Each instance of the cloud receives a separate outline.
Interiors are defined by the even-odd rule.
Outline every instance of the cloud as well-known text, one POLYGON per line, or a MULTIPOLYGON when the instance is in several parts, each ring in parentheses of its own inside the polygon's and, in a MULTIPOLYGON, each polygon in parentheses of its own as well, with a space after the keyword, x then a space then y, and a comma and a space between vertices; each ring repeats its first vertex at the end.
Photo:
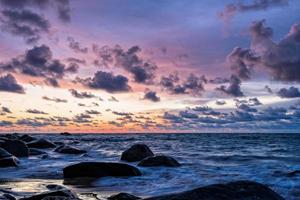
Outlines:
POLYGON ((10 109, 6 107, 3 106, 2 108, 2 112, 7 113, 12 113, 10 109))
POLYGON ((0 91, 10 92, 24 94, 25 92, 23 86, 19 85, 16 80, 14 76, 10 74, 6 74, 8 75, 1 76, 0 79, 0 91))
POLYGON ((35 77, 40 77, 45 78, 46 83, 56 87, 59 85, 56 79, 61 79, 67 74, 76 72, 78 67, 73 65, 67 66, 57 59, 53 59, 52 52, 49 47, 45 45, 35 46, 33 48, 26 51, 25 54, 17 58, 14 58, 10 61, 6 63, 0 63, 0 72, 7 72, 5 71, 23 74, 35 77))
POLYGON ((40 9, 55 8, 58 16, 61 21, 66 22, 70 22, 71 18, 71 16, 70 1, 68 0, 0 0, 0 4, 8 8, 17 10, 21 10, 25 8, 36 8, 40 9))
POLYGON ((14 124, 19 125, 33 127, 42 127, 46 126, 51 125, 51 123, 44 121, 40 121, 36 119, 32 119, 26 118, 28 119, 24 119, 16 120, 18 121, 14 124))
POLYGON ((89 78, 87 79, 81 80, 82 83, 88 87, 94 89, 102 89, 110 93, 121 92, 126 92, 130 90, 131 88, 128 84, 128 80, 125 76, 121 75, 115 75, 112 73, 101 71, 99 71, 95 73, 93 78, 89 78))
POLYGON ((220 77, 215 77, 217 78, 211 79, 210 78, 209 83, 216 84, 222 84, 230 82, 229 81, 229 79, 220 77))
POLYGON ((241 13, 253 11, 266 10, 275 7, 279 7, 288 5, 288 0, 254 0, 253 3, 248 4, 242 3, 244 2, 233 3, 226 5, 223 11, 219 12, 218 15, 220 18, 226 22, 228 22, 239 13, 241 13))
POLYGON ((145 100, 149 100, 153 102, 159 102, 160 101, 160 97, 157 96, 156 92, 152 91, 148 90, 150 91, 146 91, 143 98, 145 100))
POLYGON ((0 127, 7 127, 5 126, 10 127, 14 124, 12 122, 4 120, 1 120, 0 123, 0 127))
POLYGON ((197 96, 201 95, 204 90, 204 84, 208 82, 204 75, 199 77, 193 74, 190 74, 186 79, 186 80, 181 81, 177 73, 173 73, 175 74, 169 74, 169 76, 162 76, 160 82, 160 86, 161 84, 162 88, 167 90, 172 94, 186 94, 197 95, 197 96))
POLYGON ((77 98, 83 99, 84 98, 95 98, 96 96, 91 93, 87 92, 80 92, 74 89, 69 89, 69 91, 72 95, 73 96, 77 98))
POLYGON ((90 123, 92 118, 92 116, 88 114, 82 113, 81 114, 75 115, 73 119, 74 122, 79 123, 90 123))
POLYGON ((224 85, 223 85, 215 89, 219 91, 220 91, 226 94, 231 96, 238 97, 244 96, 243 92, 242 92, 240 87, 241 83, 240 79, 237 76, 233 75, 232 75, 230 79, 229 85, 227 87, 224 85))
POLYGON ((76 40, 72 37, 68 37, 67 40, 69 43, 69 48, 73 50, 73 51, 77 53, 81 53, 85 54, 88 53, 88 48, 86 47, 81 47, 80 43, 78 41, 74 41, 76 40))
POLYGON ((89 115, 99 115, 102 113, 96 110, 86 110, 85 113, 89 115))
POLYGON ((252 36, 251 47, 248 49, 240 50, 246 52, 247 52, 247 56, 238 56, 237 62, 233 62, 232 67, 238 75, 242 74, 239 78, 245 78, 244 73, 239 73, 239 71, 245 72, 245 65, 249 64, 249 59, 251 60, 251 64, 254 68, 260 68, 270 72, 271 76, 273 80, 291 82, 300 82, 300 38, 300 24, 294 24, 291 28, 289 32, 283 39, 276 43, 272 40, 273 30, 269 27, 265 27, 265 20, 253 22, 250 28, 251 38, 252 36), (256 62, 253 62, 253 56, 254 56, 256 62))
POLYGON ((145 84, 152 84, 154 81, 155 75, 154 73, 157 68, 156 64, 149 60, 145 60, 139 56, 141 49, 139 46, 133 46, 127 50, 124 50, 121 46, 117 45, 113 48, 106 46, 100 48, 94 44, 93 50, 98 56, 101 61, 100 61, 105 67, 110 65, 122 68, 133 75, 134 82, 145 84))
POLYGON ((35 109, 27 109, 26 112, 28 113, 35 114, 39 114, 46 115, 49 113, 46 113, 46 112, 35 109))
POLYGON ((300 97, 300 92, 298 88, 292 86, 287 89, 285 88, 282 88, 277 92, 278 96, 282 97, 283 98, 295 98, 300 97))
POLYGON ((121 112, 113 111, 112 113, 116 115, 123 116, 129 116, 134 114, 127 112, 121 112))
POLYGON ((116 97, 112 96, 108 99, 108 101, 115 102, 119 102, 119 101, 116 97))
POLYGON ((44 96, 41 98, 48 101, 52 101, 58 103, 66 103, 69 102, 65 99, 55 98, 56 97, 52 98, 45 96, 44 96))
POLYGON ((226 103, 226 101, 222 100, 216 100, 215 104, 218 105, 225 105, 226 103))
POLYGON ((22 36, 28 44, 29 43, 33 43, 37 42, 40 38, 41 33, 49 33, 50 25, 50 24, 43 16, 33 12, 29 10, 3 10, 1 11, 0 20, 2 28, 2 29, 15 35, 22 36))

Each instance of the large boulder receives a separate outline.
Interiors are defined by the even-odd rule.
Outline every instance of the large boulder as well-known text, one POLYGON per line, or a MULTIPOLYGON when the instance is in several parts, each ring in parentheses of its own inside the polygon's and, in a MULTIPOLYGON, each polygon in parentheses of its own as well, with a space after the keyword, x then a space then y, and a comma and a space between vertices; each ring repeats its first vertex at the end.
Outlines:
POLYGON ((55 148, 56 146, 55 144, 45 139, 37 139, 39 140, 35 140, 31 142, 27 143, 27 146, 31 148, 45 149, 48 148, 55 148))
POLYGON ((26 142, 30 142, 35 140, 37 139, 29 135, 25 134, 23 135, 20 137, 19 136, 19 140, 26 142))
POLYGON ((130 147, 130 148, 123 152, 121 156, 121 160, 127 161, 129 162, 133 162, 140 161, 147 157, 152 156, 154 156, 153 152, 150 149, 147 145, 143 144, 134 144, 134 145, 130 147))
POLYGON ((211 185, 188 191, 175 194, 164 195, 155 197, 147 198, 144 200, 284 200, 284 198, 266 186, 262 184, 250 181, 235 181, 237 182, 232 182, 225 184, 217 184, 211 185))
POLYGON ((0 144, 0 147, 4 149, 8 152, 17 157, 28 157, 29 154, 29 150, 26 144, 22 141, 18 140, 13 140, 10 139, 6 140, 0 144))
POLYGON ((83 154, 87 152, 88 151, 83 150, 73 147, 65 145, 57 147, 54 151, 58 153, 67 154, 83 154))
POLYGON ((82 162, 80 163, 68 166, 63 169, 63 172, 64 178, 73 178, 84 177, 97 178, 109 176, 118 177, 134 176, 138 176, 142 174, 141 173, 137 168, 127 164, 123 163, 101 162, 82 162))
POLYGON ((113 195, 107 198, 109 200, 137 200, 142 198, 140 198, 135 196, 127 193, 118 193, 120 194, 113 195))
POLYGON ((5 150, 1 148, 0 149, 0 168, 9 167, 17 167, 19 162, 19 161, 16 157, 12 155, 8 152, 5 150))
POLYGON ((44 200, 49 199, 53 200, 57 199, 66 200, 79 200, 79 199, 76 194, 72 193, 71 191, 66 189, 62 189, 62 190, 53 191, 49 191, 42 193, 27 197, 25 197, 18 200, 44 200))
POLYGON ((148 157, 142 160, 138 165, 138 166, 149 167, 156 167, 160 166, 171 167, 176 167, 180 166, 180 163, 179 163, 173 158, 169 156, 161 155, 158 155, 154 156, 148 157))

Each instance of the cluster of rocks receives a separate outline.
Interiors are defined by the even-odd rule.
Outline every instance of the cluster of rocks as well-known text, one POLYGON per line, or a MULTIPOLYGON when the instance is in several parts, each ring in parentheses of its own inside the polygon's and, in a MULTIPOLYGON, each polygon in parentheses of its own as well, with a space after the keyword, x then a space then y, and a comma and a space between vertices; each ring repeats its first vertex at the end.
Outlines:
MULTIPOLYGON (((85 179, 91 179, 105 177, 109 176, 114 177, 121 177, 142 176, 141 171, 136 167, 178 167, 182 165, 173 158, 169 156, 160 154, 155 155, 147 145, 143 144, 135 144, 123 152, 120 159, 122 162, 82 162, 67 166, 63 169, 64 183, 67 184, 76 179, 82 182, 85 179), (137 164, 137 166, 130 165, 124 162, 131 162, 137 164)), ((144 200, 233 200, 283 200, 283 198, 266 186, 255 182, 247 181, 238 181, 225 184, 217 184, 199 188, 184 192, 148 198, 144 200)), ((69 154, 81 154, 86 153, 86 151, 67 145, 54 143, 45 139, 40 139, 27 135, 12 134, 14 135, 8 135, 0 136, 0 167, 16 167, 20 163, 19 158, 34 155, 40 155, 46 153, 42 149, 54 149, 54 152, 69 154)), ((27 197, 21 198, 21 200, 48 200, 52 199, 79 200, 78 196, 68 189, 62 186, 50 185, 47 192, 42 193, 27 197)), ((120 193, 107 198, 110 200, 136 200, 141 198, 125 193, 120 193)), ((0 199, 9 200, 16 200, 13 196, 8 197, 5 193, 0 199)), ((65 136, 69 136, 69 133, 61 133, 65 136)))
POLYGON ((0 168, 9 167, 17 167, 20 163, 20 158, 32 156, 43 155, 48 154, 42 149, 54 149, 55 152, 65 154, 83 154, 87 151, 70 146, 62 144, 58 145, 48 140, 41 138, 36 138, 32 136, 26 134, 22 135, 16 134, 7 134, 5 135, 0 135, 0 168))

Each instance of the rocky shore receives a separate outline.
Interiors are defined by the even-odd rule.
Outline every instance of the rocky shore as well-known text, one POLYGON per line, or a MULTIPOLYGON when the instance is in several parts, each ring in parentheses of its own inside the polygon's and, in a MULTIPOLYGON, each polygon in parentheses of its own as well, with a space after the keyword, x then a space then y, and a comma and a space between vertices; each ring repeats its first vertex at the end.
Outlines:
MULTIPOLYGON (((67 165, 63 169, 64 186, 60 185, 47 185, 47 191, 42 193, 34 194, 23 196, 12 191, 8 190, 0 189, 0 200, 11 200, 20 199, 24 200, 75 199, 80 199, 80 197, 64 185, 72 185, 85 180, 91 180, 99 179, 103 177, 125 177, 146 176, 139 168, 151 168, 151 170, 156 170, 156 167, 180 167, 183 165, 174 158, 168 155, 154 153, 146 144, 138 144, 134 144, 120 155, 120 162, 103 162, 97 161, 91 162, 84 161, 74 164, 67 165)), ((194 188, 188 191, 166 195, 143 198, 149 200, 241 200, 280 200, 285 199, 265 185, 252 181, 242 180, 225 183, 210 185, 204 187, 194 188)), ((47 154, 44 150, 50 150, 58 154, 63 154, 82 155, 89 151, 61 143, 53 142, 47 139, 35 138, 35 136, 15 134, 8 134, 6 135, 0 135, 0 173, 2 168, 18 167, 22 166, 22 158, 37 155, 42 155, 41 159, 47 159, 47 154)), ((126 193, 120 193, 108 197, 109 200, 126 200, 143 199, 126 193)), ((298 171, 288 173, 289 176, 295 176, 298 171)), ((66 133, 61 134, 65 136, 69 136, 72 134, 66 133)))

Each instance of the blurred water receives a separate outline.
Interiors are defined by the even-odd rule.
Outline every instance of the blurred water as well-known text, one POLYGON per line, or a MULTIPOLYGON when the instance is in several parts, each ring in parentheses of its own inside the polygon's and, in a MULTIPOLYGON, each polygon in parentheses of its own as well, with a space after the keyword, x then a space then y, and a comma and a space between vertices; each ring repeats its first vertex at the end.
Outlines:
POLYGON ((178 168, 145 168, 139 167, 144 176, 129 178, 101 178, 88 187, 78 187, 74 189, 81 193, 91 191, 101 194, 123 191, 132 193, 141 196, 149 196, 174 192, 182 191, 214 183, 221 183, 236 180, 252 180, 266 184, 287 199, 292 200, 300 199, 300 176, 288 177, 286 173, 293 170, 300 169, 300 134, 105 134, 84 134, 68 136, 54 135, 36 135, 53 141, 62 142, 88 151, 87 155, 64 155, 48 150, 49 157, 42 160, 40 155, 26 159, 21 159, 21 164, 19 168, 0 169, 0 178, 12 181, 21 181, 12 183, 0 182, 1 187, 13 187, 15 191, 31 192, 29 188, 33 191, 42 191, 45 184, 50 183, 62 183, 62 170, 64 166, 83 161, 119 161, 122 152, 135 143, 145 143, 156 153, 162 153, 175 157, 183 166, 178 168))

